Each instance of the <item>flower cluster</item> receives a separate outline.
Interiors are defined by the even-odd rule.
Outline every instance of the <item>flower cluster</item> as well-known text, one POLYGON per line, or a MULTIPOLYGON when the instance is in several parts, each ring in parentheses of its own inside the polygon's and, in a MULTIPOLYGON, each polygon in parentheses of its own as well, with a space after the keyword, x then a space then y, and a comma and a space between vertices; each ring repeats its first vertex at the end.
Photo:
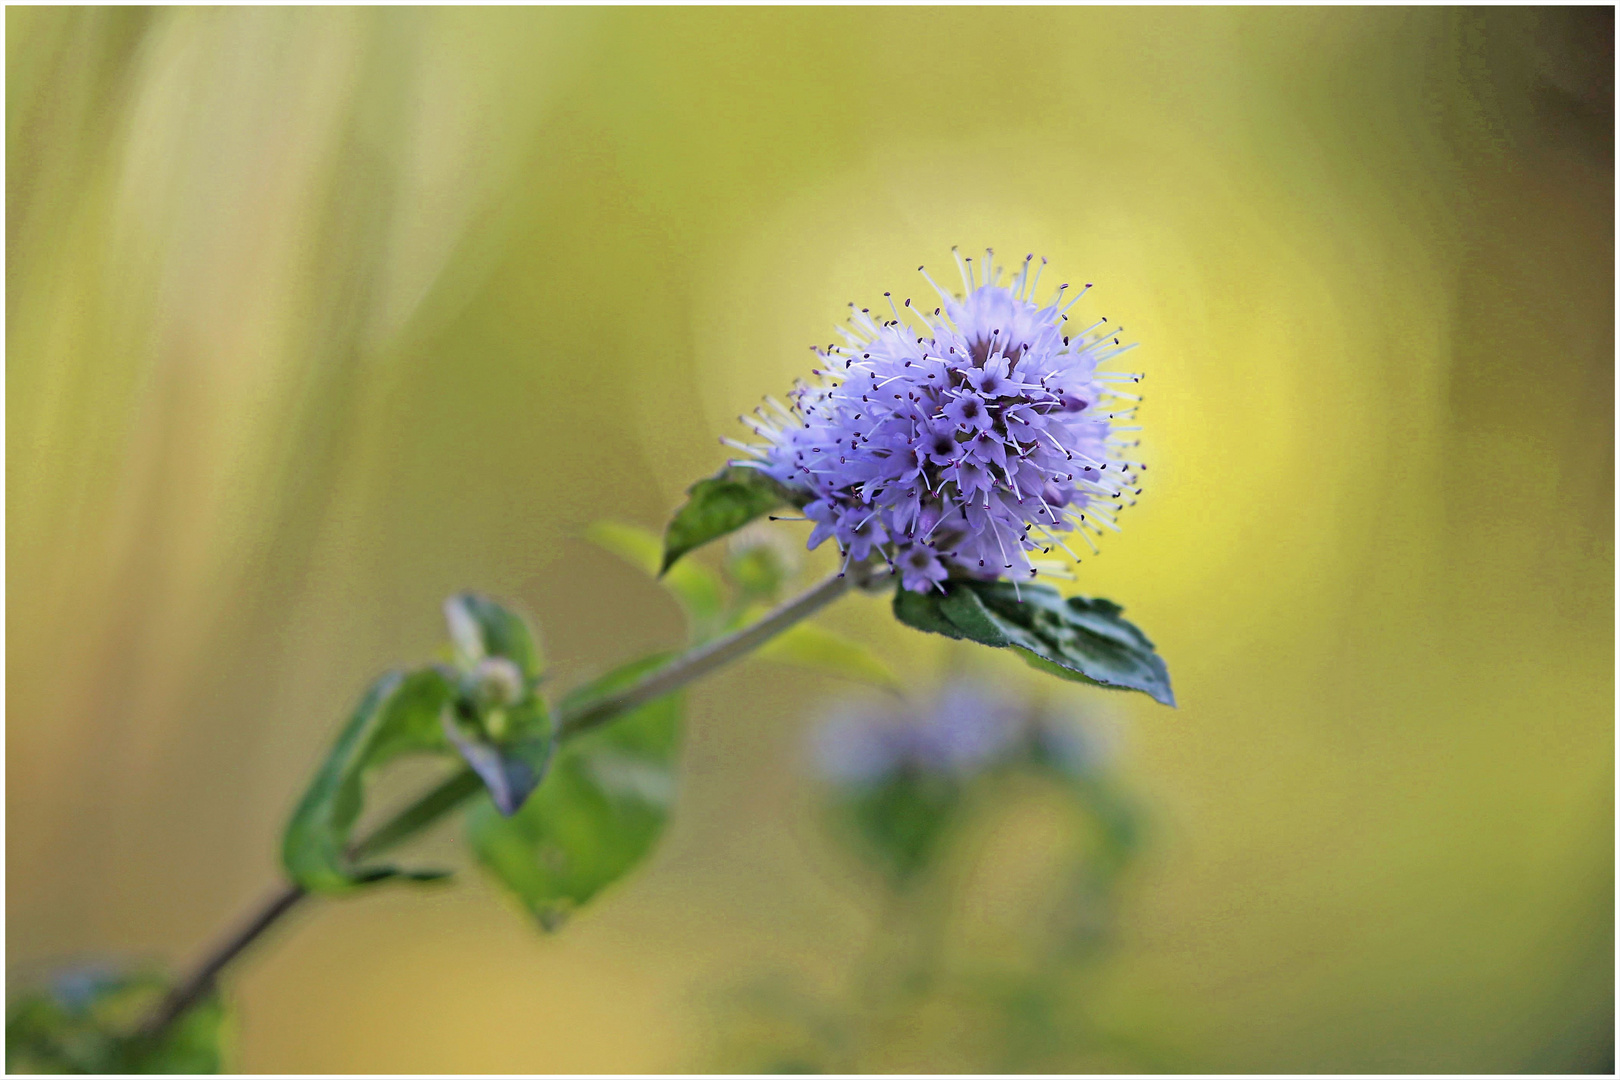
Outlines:
POLYGON ((773 399, 745 420, 765 442, 757 446, 726 440, 751 456, 734 464, 758 468, 778 482, 808 496, 804 514, 815 523, 810 548, 832 537, 849 563, 876 556, 886 560, 908 590, 926 591, 949 577, 1026 580, 1041 574, 1065 576, 1060 563, 1032 559, 1060 547, 1078 561, 1063 534, 1077 534, 1096 551, 1090 535, 1117 528, 1115 515, 1139 493, 1142 464, 1121 456, 1131 447, 1136 396, 1123 389, 1141 375, 1098 372, 1098 365, 1128 350, 1104 317, 1077 333, 1065 333, 1068 313, 1085 289, 1070 295, 1066 284, 1044 303, 1034 301, 1042 267, 1030 255, 1006 286, 988 251, 981 280, 976 280, 971 260, 958 259, 965 291, 961 298, 934 287, 944 303, 927 315, 910 301, 888 303, 894 317, 874 319, 869 309, 855 309, 841 344, 814 349, 824 363, 814 383, 799 382, 787 407, 773 399))
POLYGON ((871 785, 906 772, 966 778, 1001 763, 1021 758, 1045 761, 1073 774, 1093 773, 1112 755, 1108 730, 1094 722, 1083 722, 1076 716, 1052 712, 1007 695, 986 684, 962 679, 944 684, 934 696, 918 703, 845 706, 829 715, 816 730, 814 751, 819 772, 836 783, 855 786, 871 785))

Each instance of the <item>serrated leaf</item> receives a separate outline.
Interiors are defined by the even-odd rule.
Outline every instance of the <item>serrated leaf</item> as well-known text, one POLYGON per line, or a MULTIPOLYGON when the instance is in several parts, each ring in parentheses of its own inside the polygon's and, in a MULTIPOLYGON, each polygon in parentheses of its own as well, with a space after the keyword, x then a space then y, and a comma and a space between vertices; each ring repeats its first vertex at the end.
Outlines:
POLYGON ((531 682, 539 677, 543 664, 539 646, 526 621, 519 615, 490 598, 473 592, 463 592, 448 598, 444 608, 457 664, 463 671, 469 671, 485 658, 503 658, 515 664, 526 680, 531 682))
POLYGON ((941 596, 939 603, 940 613, 970 640, 993 647, 1006 647, 1013 644, 1013 640, 999 620, 986 607, 973 587, 947 587, 947 592, 941 596))
POLYGON ((88 1073, 93 1074, 172 1073, 209 1074, 223 1071, 223 1038, 227 1011, 217 992, 206 995, 157 1038, 137 1034, 139 1022, 169 988, 168 981, 152 972, 97 971, 72 971, 56 978, 52 991, 25 993, 9 1006, 6 1027, 6 1071, 10 1073, 88 1073))
MULTIPOLYGON (((720 577, 708 568, 692 563, 685 562, 664 569, 660 581, 680 604, 693 626, 693 637, 702 640, 715 628, 724 607, 724 595, 720 577)), ((587 538, 654 577, 660 577, 663 544, 655 534, 636 526, 610 521, 601 521, 590 526, 586 533, 587 538)))
POLYGON ((916 628, 997 647, 1012 647, 1032 666, 1069 680, 1143 692, 1166 705, 1175 705, 1167 668, 1149 640, 1137 627, 1120 617, 1122 608, 1108 600, 1063 596, 1049 586, 959 580, 947 582, 943 592, 919 593, 898 589, 893 603, 896 618, 916 628))
POLYGON ((497 710, 481 718, 467 718, 461 723, 451 707, 442 711, 441 721, 445 735, 483 782, 495 807, 501 814, 509 816, 517 811, 541 782, 553 750, 553 731, 544 703, 538 696, 531 696, 523 702, 497 710))
MULTIPOLYGON (((501 817, 490 802, 477 803, 467 819, 471 845, 481 862, 547 930, 556 927, 566 915, 625 874, 646 856, 663 830, 673 801, 681 708, 678 695, 669 695, 644 705, 574 739, 558 750, 546 781, 513 817, 501 817)), ((600 697, 626 687, 667 661, 660 655, 628 664, 565 697, 558 714, 571 715, 600 697)))
POLYGON ((896 591, 893 601, 893 612, 899 621, 920 630, 958 639, 966 636, 944 616, 940 609, 941 594, 934 591, 923 593, 901 588, 896 591))
POLYGON ((759 470, 740 466, 728 466, 714 476, 698 481, 688 489, 687 500, 676 512, 665 530, 661 572, 666 572, 686 553, 736 530, 772 509, 795 504, 795 495, 759 470))
POLYGON ((391 866, 355 866, 347 852, 352 830, 363 809, 366 780, 375 769, 403 753, 445 751, 447 744, 440 717, 454 694, 449 680, 438 669, 426 668, 408 673, 388 672, 371 686, 345 726, 288 823, 283 840, 283 863, 292 880, 310 891, 336 893, 397 876, 423 881, 445 876, 441 871, 407 871, 391 866))
POLYGON ((891 669, 865 646, 812 623, 799 623, 775 637, 758 649, 756 655, 763 659, 789 664, 891 689, 899 688, 899 680, 891 669))

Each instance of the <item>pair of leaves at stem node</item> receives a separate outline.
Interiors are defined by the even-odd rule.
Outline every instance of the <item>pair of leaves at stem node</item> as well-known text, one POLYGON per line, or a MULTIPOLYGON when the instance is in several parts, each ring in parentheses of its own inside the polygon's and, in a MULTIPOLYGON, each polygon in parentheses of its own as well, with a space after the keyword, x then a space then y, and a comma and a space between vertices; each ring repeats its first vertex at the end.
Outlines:
MULTIPOLYGON (((469 840, 480 861, 547 930, 555 929, 569 913, 630 870, 647 855, 663 831, 674 801, 681 716, 680 695, 674 693, 654 700, 578 736, 559 749, 545 782, 516 814, 503 817, 489 800, 480 800, 468 816, 469 840)), ((667 662, 666 656, 651 656, 622 667, 566 696, 559 706, 560 715, 579 715, 597 700, 632 685, 667 662)))
MULTIPOLYGON (((370 864, 350 836, 363 808, 366 783, 376 769, 407 752, 459 755, 486 790, 467 818, 471 845, 480 861, 548 930, 643 858, 661 833, 672 805, 680 716, 678 696, 661 697, 557 748, 556 731, 537 688, 543 663, 534 635, 522 618, 485 597, 462 593, 446 602, 453 663, 386 674, 371 687, 341 734, 289 824, 284 840, 284 863, 293 880, 309 890, 336 894, 386 879, 432 880, 444 873, 370 864)), ((598 699, 629 686, 668 660, 658 655, 627 665, 563 698, 559 716, 578 715, 598 699)))
POLYGON ((893 604, 897 619, 920 630, 1001 648, 1012 647, 1031 666, 1069 680, 1117 689, 1137 690, 1172 708, 1175 702, 1166 665, 1149 640, 1137 627, 1120 617, 1123 608, 1107 600, 1063 596, 1047 585, 1016 586, 1004 581, 951 580, 940 590, 924 593, 898 589, 893 604))
POLYGON ((488 599, 471 592, 453 596, 445 605, 460 688, 453 705, 440 716, 446 736, 487 787, 494 805, 505 815, 516 813, 541 781, 552 752, 554 733, 544 700, 536 691, 542 672, 542 657, 534 635, 523 618, 488 599))
POLYGON ((485 597, 463 592, 445 603, 454 663, 386 673, 370 687, 339 736, 289 822, 283 840, 283 864, 294 882, 313 892, 342 892, 389 879, 434 880, 446 876, 443 870, 407 870, 387 864, 367 864, 353 843, 352 832, 363 811, 368 780, 379 768, 406 754, 459 755, 480 777, 500 811, 513 814, 539 783, 552 751, 553 731, 544 702, 535 691, 543 662, 532 632, 521 617, 485 597))

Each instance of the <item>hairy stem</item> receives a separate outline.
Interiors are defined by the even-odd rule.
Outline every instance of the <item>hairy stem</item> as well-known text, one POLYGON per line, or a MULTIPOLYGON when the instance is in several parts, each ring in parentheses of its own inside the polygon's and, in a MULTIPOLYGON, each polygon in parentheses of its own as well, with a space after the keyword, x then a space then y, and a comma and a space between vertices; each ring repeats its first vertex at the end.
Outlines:
MULTIPOLYGON (((569 739, 693 682, 730 661, 739 658, 843 595, 857 581, 841 574, 829 578, 744 628, 690 651, 625 690, 593 702, 577 712, 558 715, 557 740, 569 739)), ((193 972, 171 990, 138 1030, 142 1037, 157 1039, 190 1008, 211 991, 220 971, 309 894, 300 886, 289 885, 278 891, 253 915, 209 952, 193 972)), ((354 858, 370 857, 398 844, 423 830, 482 790, 482 783, 470 768, 463 768, 441 782, 351 846, 354 858)))

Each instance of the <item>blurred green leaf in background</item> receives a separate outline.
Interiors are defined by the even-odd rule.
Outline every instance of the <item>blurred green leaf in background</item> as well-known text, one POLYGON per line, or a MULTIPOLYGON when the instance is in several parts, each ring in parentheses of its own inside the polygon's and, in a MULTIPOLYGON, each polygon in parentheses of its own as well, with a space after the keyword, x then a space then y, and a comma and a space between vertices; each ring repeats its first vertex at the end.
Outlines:
POLYGON ((209 995, 159 1040, 132 1033, 142 1016, 168 987, 163 977, 148 971, 119 971, 112 968, 82 967, 58 975, 49 991, 20 994, 8 1007, 6 1030, 6 1072, 11 1073, 97 1073, 209 1074, 224 1071, 227 1013, 218 994, 209 995))
POLYGON ((812 745, 817 784, 811 811, 842 854, 879 871, 865 880, 866 902, 875 915, 856 962, 830 986, 817 987, 799 973, 758 967, 717 994, 711 1067, 744 1072, 927 1073, 948 1062, 965 1072, 1100 1071, 1149 1072, 1163 1068, 1151 1048, 1135 1048, 1111 1029, 1096 994, 1098 965, 1114 942, 1126 874, 1142 855, 1143 817, 1139 799, 1120 778, 1107 723, 1065 707, 1023 698, 988 681, 957 678, 916 699, 846 703, 823 716, 812 745), (1040 843, 1036 851, 1015 842, 1033 824, 1040 843))

